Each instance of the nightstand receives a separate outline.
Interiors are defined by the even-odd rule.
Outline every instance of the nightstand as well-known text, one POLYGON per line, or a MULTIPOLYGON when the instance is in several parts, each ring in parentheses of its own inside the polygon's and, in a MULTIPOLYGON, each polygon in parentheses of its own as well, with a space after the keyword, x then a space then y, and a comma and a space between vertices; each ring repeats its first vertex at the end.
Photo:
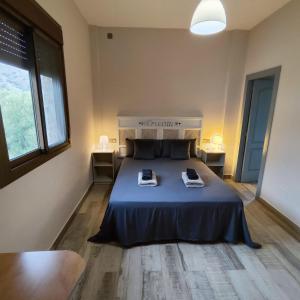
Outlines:
POLYGON ((100 152, 93 152, 92 155, 93 177, 95 185, 96 184, 110 184, 114 182, 115 172, 115 152, 113 151, 107 151, 103 152, 99 151, 100 152))
POLYGON ((223 179, 224 175, 225 155, 226 155, 225 152, 208 152, 204 150, 201 150, 201 159, 203 162, 205 164, 216 174, 223 179))

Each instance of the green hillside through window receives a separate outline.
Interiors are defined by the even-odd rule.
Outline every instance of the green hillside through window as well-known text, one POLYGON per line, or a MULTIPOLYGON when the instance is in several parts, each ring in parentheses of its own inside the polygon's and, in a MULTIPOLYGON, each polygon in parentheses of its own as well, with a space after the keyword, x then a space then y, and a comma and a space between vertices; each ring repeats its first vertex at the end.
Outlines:
POLYGON ((35 116, 31 92, 30 77, 29 71, 9 65, 0 63, 0 104, 4 127, 9 156, 9 159, 12 160, 23 155, 31 152, 39 148, 36 127, 35 116))

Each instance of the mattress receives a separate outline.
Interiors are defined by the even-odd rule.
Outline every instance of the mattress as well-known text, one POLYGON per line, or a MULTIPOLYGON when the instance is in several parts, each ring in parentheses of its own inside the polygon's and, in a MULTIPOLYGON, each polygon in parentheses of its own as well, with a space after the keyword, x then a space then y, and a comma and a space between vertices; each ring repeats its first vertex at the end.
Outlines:
POLYGON ((125 158, 122 163, 112 191, 107 209, 99 232, 88 240, 97 243, 115 242, 125 247, 130 247, 136 245, 160 242, 182 241, 198 243, 208 243, 223 242, 234 243, 243 242, 254 249, 261 246, 252 241, 245 217, 243 203, 236 193, 198 159, 182 160, 172 160, 163 158, 152 160, 134 160, 130 158, 125 158), (186 188, 181 178, 181 173, 187 168, 194 168, 206 183, 204 188, 186 188), (155 187, 140 187, 137 183, 138 172, 146 168, 157 172, 159 186, 155 187))

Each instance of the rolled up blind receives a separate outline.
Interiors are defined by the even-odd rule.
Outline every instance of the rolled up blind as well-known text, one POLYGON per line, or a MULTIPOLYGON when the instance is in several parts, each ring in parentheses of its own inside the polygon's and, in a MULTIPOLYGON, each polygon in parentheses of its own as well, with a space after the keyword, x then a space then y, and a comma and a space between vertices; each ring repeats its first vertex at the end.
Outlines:
POLYGON ((11 18, 9 19, 2 13, 0 11, 0 61, 8 61, 12 64, 20 66, 20 65, 27 68, 30 60, 30 49, 28 41, 28 28, 18 22, 18 21, 11 18))
POLYGON ((63 38, 61 26, 57 22, 34 0, 0 0, 0 5, 2 4, 3 7, 8 8, 13 10, 30 22, 33 26, 38 28, 61 45, 63 44, 63 38))

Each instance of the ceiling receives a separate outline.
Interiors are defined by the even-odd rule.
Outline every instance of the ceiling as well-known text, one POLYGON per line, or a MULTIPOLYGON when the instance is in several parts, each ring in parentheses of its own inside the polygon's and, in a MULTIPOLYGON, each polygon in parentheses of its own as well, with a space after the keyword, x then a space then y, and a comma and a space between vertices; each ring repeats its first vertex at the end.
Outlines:
MULTIPOLYGON (((130 27, 153 28, 188 28, 194 11, 200 0, 74 0, 82 14, 89 24, 107 27, 130 27)), ((290 1, 291 0, 222 0, 227 14, 228 24, 228 29, 242 29, 249 30, 290 1)))

